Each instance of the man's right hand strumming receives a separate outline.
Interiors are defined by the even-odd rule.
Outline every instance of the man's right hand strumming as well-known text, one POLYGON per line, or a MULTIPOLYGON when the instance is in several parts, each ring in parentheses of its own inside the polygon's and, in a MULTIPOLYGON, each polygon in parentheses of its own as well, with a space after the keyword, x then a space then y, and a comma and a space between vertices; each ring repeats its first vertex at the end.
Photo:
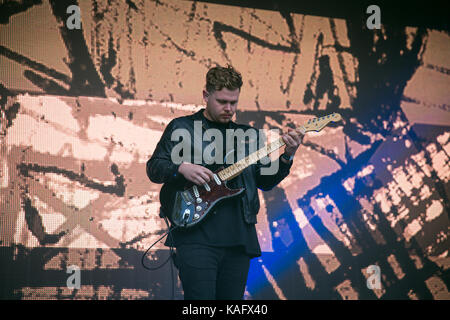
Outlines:
POLYGON ((213 172, 210 170, 202 166, 185 162, 184 162, 178 167, 178 172, 182 174, 188 181, 192 182, 197 185, 202 185, 208 182, 212 179, 213 179, 213 172))

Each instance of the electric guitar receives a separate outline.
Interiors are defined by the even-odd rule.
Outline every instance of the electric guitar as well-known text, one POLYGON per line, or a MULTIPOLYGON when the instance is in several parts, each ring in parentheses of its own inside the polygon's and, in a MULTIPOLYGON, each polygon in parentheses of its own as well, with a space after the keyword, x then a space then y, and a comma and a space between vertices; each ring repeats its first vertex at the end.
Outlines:
MULTIPOLYGON (((172 208, 169 212, 168 217, 171 222, 178 227, 187 228, 191 227, 201 222, 212 210, 217 203, 224 199, 239 196, 246 188, 231 189, 227 187, 226 182, 239 175, 244 169, 285 145, 281 136, 280 138, 224 169, 223 167, 214 172, 214 179, 200 186, 191 183, 184 188, 184 190, 177 191, 171 201, 172 208)), ((335 122, 343 119, 339 113, 334 113, 323 117, 311 119, 305 124, 296 129, 303 133, 311 131, 319 132, 331 122, 335 122)))

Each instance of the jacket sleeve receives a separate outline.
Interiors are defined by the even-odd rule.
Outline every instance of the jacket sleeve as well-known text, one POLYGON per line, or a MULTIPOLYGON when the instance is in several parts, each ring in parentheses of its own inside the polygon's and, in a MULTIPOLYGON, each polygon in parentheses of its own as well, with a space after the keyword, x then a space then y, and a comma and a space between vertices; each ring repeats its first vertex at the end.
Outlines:
MULTIPOLYGON (((262 164, 261 161, 257 161, 255 165, 255 173, 256 187, 264 191, 269 191, 281 182, 289 173, 292 166, 293 162, 287 163, 281 160, 281 155, 277 159, 273 161, 266 164, 262 164), (268 174, 267 170, 262 170, 263 168, 267 168, 271 166, 277 168, 276 172, 268 172, 273 174, 268 174)), ((266 144, 265 142, 266 140, 264 135, 263 138, 257 142, 260 148, 264 147, 266 144)))
POLYGON ((287 163, 283 162, 280 158, 281 156, 272 162, 266 165, 261 164, 259 161, 255 164, 256 168, 256 187, 264 191, 269 191, 281 182, 289 173, 292 166, 293 162, 287 163), (279 169, 273 174, 268 174, 264 172, 261 172, 261 169, 267 167, 272 166, 279 169))
POLYGON ((146 168, 147 175, 152 182, 160 184, 163 183, 175 183, 185 181, 185 179, 178 171, 180 164, 173 163, 171 159, 171 154, 173 147, 179 142, 171 140, 171 136, 176 124, 175 120, 172 120, 165 129, 150 159, 147 161, 146 168))

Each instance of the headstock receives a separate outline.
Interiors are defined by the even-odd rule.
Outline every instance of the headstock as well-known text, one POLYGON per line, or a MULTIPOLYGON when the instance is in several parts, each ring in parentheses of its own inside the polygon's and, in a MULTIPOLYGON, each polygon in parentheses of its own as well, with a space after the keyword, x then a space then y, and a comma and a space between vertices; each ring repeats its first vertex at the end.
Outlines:
POLYGON ((319 118, 310 119, 306 124, 304 124, 300 130, 303 134, 310 131, 314 131, 319 132, 331 122, 336 122, 342 120, 341 114, 337 113, 333 113, 319 118))

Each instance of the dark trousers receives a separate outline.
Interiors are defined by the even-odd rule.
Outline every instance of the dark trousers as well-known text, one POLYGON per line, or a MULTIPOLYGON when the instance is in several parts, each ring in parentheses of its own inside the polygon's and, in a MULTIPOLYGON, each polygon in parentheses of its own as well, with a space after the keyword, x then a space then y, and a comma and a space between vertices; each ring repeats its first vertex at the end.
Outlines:
POLYGON ((238 247, 214 247, 196 244, 187 244, 176 247, 176 253, 175 264, 179 271, 179 276, 183 287, 185 300, 239 300, 243 298, 250 264, 250 257, 238 247))

